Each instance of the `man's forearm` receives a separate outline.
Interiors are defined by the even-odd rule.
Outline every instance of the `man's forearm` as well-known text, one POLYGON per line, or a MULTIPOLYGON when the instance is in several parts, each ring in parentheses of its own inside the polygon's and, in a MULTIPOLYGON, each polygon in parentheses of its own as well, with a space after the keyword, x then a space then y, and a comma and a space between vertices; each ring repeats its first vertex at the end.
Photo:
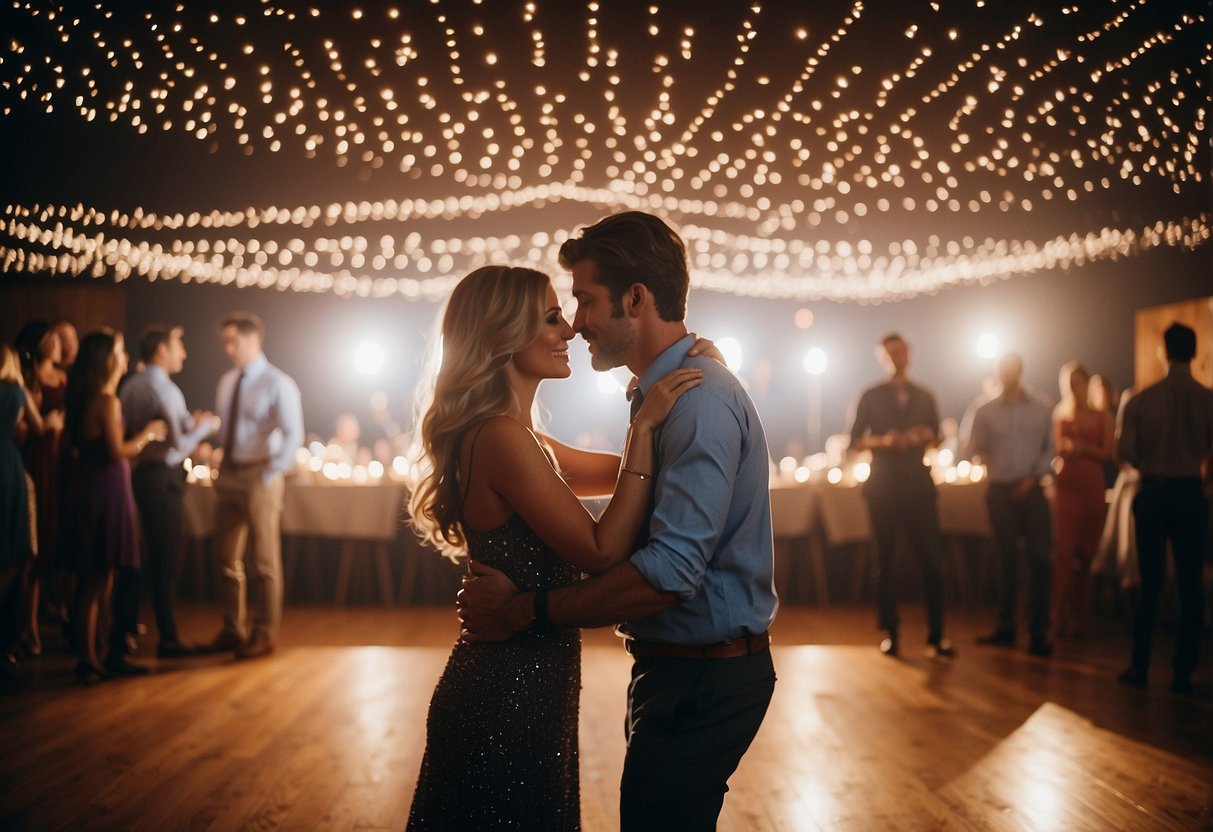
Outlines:
MULTIPOLYGON (((572 585, 551 590, 548 600, 549 618, 556 627, 580 627, 591 628, 614 625, 624 621, 650 615, 680 600, 675 594, 655 589, 630 561, 624 561, 601 574, 572 585)), ((533 593, 527 593, 526 597, 533 603, 533 593)))

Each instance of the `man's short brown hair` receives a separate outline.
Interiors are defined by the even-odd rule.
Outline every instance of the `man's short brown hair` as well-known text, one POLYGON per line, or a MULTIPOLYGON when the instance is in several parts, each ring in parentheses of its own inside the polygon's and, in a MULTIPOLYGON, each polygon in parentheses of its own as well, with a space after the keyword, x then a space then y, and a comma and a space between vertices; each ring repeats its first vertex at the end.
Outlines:
POLYGON ((228 314, 221 324, 223 328, 230 326, 234 327, 242 335, 249 335, 255 333, 264 341, 265 329, 263 322, 256 314, 246 311, 237 311, 228 314))

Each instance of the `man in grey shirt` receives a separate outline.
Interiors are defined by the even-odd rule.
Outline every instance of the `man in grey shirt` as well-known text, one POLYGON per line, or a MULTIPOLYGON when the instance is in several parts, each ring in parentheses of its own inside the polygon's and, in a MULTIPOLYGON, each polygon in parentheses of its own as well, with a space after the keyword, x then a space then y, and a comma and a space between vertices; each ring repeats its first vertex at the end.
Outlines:
POLYGON ((1051 514, 1041 486, 1041 478, 1050 473, 1053 454, 1051 407, 1022 386, 1023 361, 1019 355, 1009 352, 999 361, 1000 394, 977 404, 965 444, 968 455, 978 457, 988 471, 987 509, 999 556, 1000 576, 998 617, 995 631, 977 638, 977 644, 1013 646, 1016 640, 1017 577, 1020 539, 1025 543, 1029 578, 1029 652, 1046 658, 1054 651, 1048 635, 1051 580, 1051 514))
POLYGON ((185 485, 184 461, 202 441, 219 429, 219 419, 207 410, 190 412, 181 389, 171 380, 171 376, 181 371, 186 357, 181 326, 155 325, 145 331, 140 342, 140 355, 146 369, 128 378, 120 392, 128 435, 136 435, 152 420, 163 419, 168 427, 166 442, 149 443, 135 460, 132 472, 132 487, 139 511, 158 633, 157 656, 167 658, 188 655, 194 650, 179 638, 174 608, 175 590, 183 525, 183 500, 185 485))
POLYGON ((1143 689, 1147 684, 1153 629, 1165 573, 1166 543, 1171 542, 1180 607, 1171 690, 1179 694, 1192 692, 1191 675, 1197 665, 1204 613, 1202 562, 1207 531, 1208 503, 1202 480, 1202 465, 1208 478, 1213 450, 1213 391, 1193 379, 1190 364, 1196 352, 1196 334, 1191 328, 1175 322, 1164 333, 1165 354, 1169 364, 1167 377, 1130 398, 1121 410, 1117 436, 1117 449, 1120 460, 1137 468, 1141 476, 1141 490, 1133 504, 1141 582, 1133 628, 1132 664, 1119 678, 1122 683, 1143 689))

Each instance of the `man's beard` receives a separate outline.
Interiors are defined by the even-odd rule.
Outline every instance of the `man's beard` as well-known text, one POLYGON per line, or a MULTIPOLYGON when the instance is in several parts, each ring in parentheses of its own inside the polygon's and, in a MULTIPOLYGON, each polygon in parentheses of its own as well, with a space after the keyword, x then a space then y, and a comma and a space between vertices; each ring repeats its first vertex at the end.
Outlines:
POLYGON ((617 367, 622 365, 622 361, 612 354, 605 354, 594 351, 591 355, 591 365, 594 370, 601 372, 609 371, 617 367))
POLYGON ((620 318, 617 323, 613 321, 608 330, 599 330, 593 334, 593 349, 590 354, 591 358, 591 365, 596 371, 605 372, 625 364, 627 353, 633 348, 634 336, 626 321, 620 318))

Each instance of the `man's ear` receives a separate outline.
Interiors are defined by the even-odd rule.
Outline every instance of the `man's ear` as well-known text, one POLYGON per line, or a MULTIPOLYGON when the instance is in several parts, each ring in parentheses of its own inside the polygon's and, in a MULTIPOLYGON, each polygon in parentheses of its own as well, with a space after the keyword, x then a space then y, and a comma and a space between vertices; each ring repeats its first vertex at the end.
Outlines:
POLYGON ((630 317, 638 317, 642 310, 651 304, 651 296, 646 286, 640 283, 634 283, 625 290, 622 297, 622 302, 625 313, 630 317))

